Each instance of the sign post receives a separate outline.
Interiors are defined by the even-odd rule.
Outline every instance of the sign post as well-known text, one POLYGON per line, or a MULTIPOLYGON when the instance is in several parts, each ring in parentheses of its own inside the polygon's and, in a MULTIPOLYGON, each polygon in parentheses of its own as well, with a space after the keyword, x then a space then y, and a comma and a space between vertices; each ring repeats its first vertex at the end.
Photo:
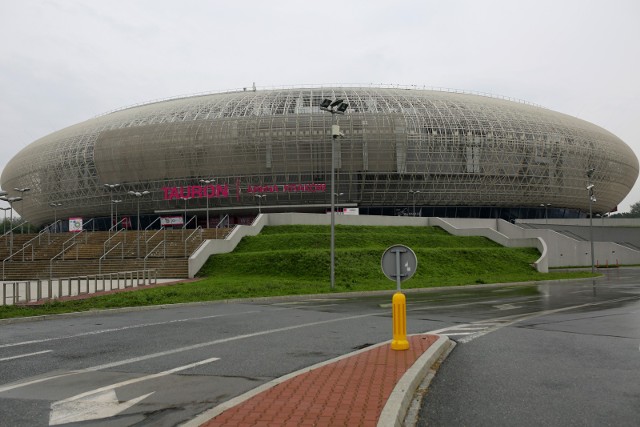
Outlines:
POLYGON ((409 279, 415 272, 417 268, 417 258, 415 254, 409 247, 402 245, 395 245, 388 248, 383 254, 381 260, 381 268, 386 277, 396 281, 396 292, 393 296, 392 301, 393 335, 391 346, 392 350, 405 350, 409 349, 409 343, 406 337, 406 297, 401 291, 401 281, 409 279))

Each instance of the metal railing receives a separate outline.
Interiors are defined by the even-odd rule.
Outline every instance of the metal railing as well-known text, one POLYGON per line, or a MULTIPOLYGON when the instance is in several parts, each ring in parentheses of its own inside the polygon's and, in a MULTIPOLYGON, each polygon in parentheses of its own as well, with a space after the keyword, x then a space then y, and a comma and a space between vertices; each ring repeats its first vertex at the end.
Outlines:
POLYGON ((215 228, 216 230, 216 239, 219 238, 219 230, 222 228, 229 228, 229 215, 227 214, 219 221, 215 228))
POLYGON ((121 228, 112 235, 109 236, 107 240, 103 243, 103 255, 107 253, 107 248, 111 242, 118 234, 122 233, 124 239, 120 242, 122 242, 126 243, 126 230, 125 228, 121 228))
POLYGON ((184 240, 184 255, 185 259, 187 256, 187 252, 189 240, 195 237, 199 237, 199 240, 201 244, 202 242, 202 228, 203 227, 199 226, 185 239, 184 240))
POLYGON ((15 281, 2 283, 2 296, 0 300, 3 305, 36 303, 42 301, 90 294, 157 284, 157 270, 153 269, 137 270, 53 279, 41 279, 29 281, 15 281))
POLYGON ((112 247, 102 255, 99 259, 99 273, 101 273, 102 267, 102 261, 106 258, 108 254, 119 246, 121 246, 122 250, 121 251, 121 259, 124 259, 124 246, 123 242, 118 242, 117 244, 112 247))
POLYGON ((22 260, 24 263, 25 259, 24 255, 27 247, 31 247, 31 259, 33 262, 35 254, 34 245, 30 243, 28 245, 26 244, 19 250, 15 252, 8 257, 3 260, 2 265, 2 280, 6 279, 5 278, 5 264, 6 262, 11 260, 14 256, 22 252, 22 260))
POLYGON ((185 240, 184 233, 185 235, 185 230, 187 229, 189 224, 192 222, 194 222, 194 228, 196 229, 200 227, 196 227, 195 224, 197 224, 197 216, 194 215, 183 225, 182 230, 182 240, 185 240))
MULTIPOLYGON (((155 223, 160 221, 161 222, 161 217, 158 217, 146 227, 145 227, 144 231, 146 232, 147 230, 151 229, 151 228, 155 223)), ((165 227, 161 224, 161 228, 165 227)))
MULTIPOLYGON (((145 255, 146 253, 145 260, 149 255, 150 253, 154 251, 157 247, 159 245, 162 244, 164 245, 164 253, 166 258, 166 230, 164 226, 162 226, 159 230, 155 231, 152 236, 147 239, 146 237, 145 240, 145 255), (154 237, 160 233, 161 232, 163 232, 163 236, 162 241, 158 243, 159 244, 151 250, 151 252, 148 250, 148 246, 149 242, 153 240, 154 237)), ((145 228, 145 232, 146 234, 146 230, 145 228)))
POLYGON ((11 229, 0 236, 0 239, 4 239, 4 242, 5 246, 9 246, 9 251, 10 255, 13 254, 14 233, 12 232, 15 230, 22 227, 22 226, 28 222, 25 221, 11 228, 11 229))
POLYGON ((50 224, 43 228, 44 229, 40 232, 53 233, 57 233, 58 231, 58 227, 62 232, 62 220, 56 220, 56 221, 51 224, 50 224), (59 222, 60 226, 59 228, 58 225, 59 222))
POLYGON ((121 230, 125 228, 121 228, 119 229, 119 226, 123 223, 127 221, 127 218, 123 218, 115 224, 109 228, 109 235, 113 229, 114 230, 121 230))
POLYGON ((49 260, 50 268, 50 278, 54 277, 53 276, 53 266, 55 259, 61 256, 64 261, 65 257, 65 253, 71 248, 75 246, 76 248, 76 261, 79 256, 79 249, 78 240, 81 240, 77 237, 82 235, 85 239, 86 244, 88 236, 84 229, 76 233, 64 242, 63 242, 61 251, 55 255, 49 260))
POLYGON ((164 240, 160 242, 150 251, 146 253, 148 254, 144 257, 143 264, 143 269, 146 270, 147 262, 147 260, 156 249, 161 245, 163 245, 163 258, 167 259, 166 258, 166 245, 165 240, 164 240))

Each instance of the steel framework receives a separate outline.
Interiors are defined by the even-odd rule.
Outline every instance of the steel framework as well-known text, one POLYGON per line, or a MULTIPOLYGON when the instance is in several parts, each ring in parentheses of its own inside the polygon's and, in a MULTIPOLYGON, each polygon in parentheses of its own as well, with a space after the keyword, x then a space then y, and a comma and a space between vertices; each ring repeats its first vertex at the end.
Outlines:
POLYGON ((124 200, 119 212, 135 216, 137 201, 126 194, 130 191, 150 191, 150 197, 139 202, 142 214, 184 209, 181 199, 167 199, 165 188, 197 186, 202 178, 213 178, 225 191, 206 198, 190 199, 189 210, 204 213, 207 205, 220 213, 259 210, 256 194, 270 193, 260 209, 273 211, 313 210, 325 212, 331 194, 321 186, 329 182, 331 170, 331 117, 318 108, 324 98, 343 99, 350 107, 338 121, 345 138, 336 142, 336 193, 341 193, 341 203, 356 206, 462 206, 535 207, 541 204, 586 211, 590 202, 584 195, 586 169, 595 168, 592 180, 600 191, 593 212, 608 212, 629 193, 638 175, 638 161, 632 150, 619 138, 594 124, 537 106, 489 96, 444 91, 386 87, 314 87, 216 93, 155 102, 109 113, 52 133, 28 145, 10 161, 1 176, 2 189, 31 187, 18 211, 34 224, 53 222, 55 216, 109 217, 113 192, 105 191, 104 184, 116 183, 124 200), (51 203, 62 203, 55 211, 51 203))

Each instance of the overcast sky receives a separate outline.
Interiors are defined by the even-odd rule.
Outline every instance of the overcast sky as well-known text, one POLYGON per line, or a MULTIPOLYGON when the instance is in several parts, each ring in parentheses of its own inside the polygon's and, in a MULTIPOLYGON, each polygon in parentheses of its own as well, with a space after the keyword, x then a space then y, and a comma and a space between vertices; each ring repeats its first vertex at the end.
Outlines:
MULTIPOLYGON (((640 23, 640 3, 636 0, 517 0, 417 1, 341 0, 305 1, 103 0, 1 0, 0 11, 0 170, 20 149, 51 132, 121 107, 174 96, 249 87, 255 82, 258 87, 309 84, 366 84, 373 83, 430 86, 486 92, 525 100, 595 123, 623 139, 640 157, 640 23)), ((640 183, 618 207, 623 212, 640 199, 640 183)))

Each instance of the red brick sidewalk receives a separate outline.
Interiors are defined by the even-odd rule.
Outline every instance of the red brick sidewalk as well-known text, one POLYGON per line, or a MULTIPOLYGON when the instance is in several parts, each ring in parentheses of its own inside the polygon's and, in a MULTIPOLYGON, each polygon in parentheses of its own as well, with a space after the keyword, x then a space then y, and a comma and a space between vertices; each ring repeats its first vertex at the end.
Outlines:
POLYGON ((253 427, 258 426, 376 426, 382 411, 397 382, 414 363, 439 337, 434 335, 414 335, 407 338, 410 343, 410 349, 405 351, 392 351, 389 344, 375 347, 299 375, 283 382, 229 409, 201 425, 206 427, 221 426, 253 427))

